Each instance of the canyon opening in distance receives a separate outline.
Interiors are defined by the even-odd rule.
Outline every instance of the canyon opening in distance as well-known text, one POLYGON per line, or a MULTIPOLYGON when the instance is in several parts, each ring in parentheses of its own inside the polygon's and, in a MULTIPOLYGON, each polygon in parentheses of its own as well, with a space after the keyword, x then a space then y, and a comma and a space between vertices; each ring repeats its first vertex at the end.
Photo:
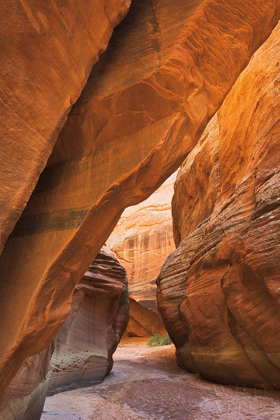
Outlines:
POLYGON ((0 5, 1 74, 0 83, 1 134, 0 173, 0 420, 88 420, 133 419, 255 420, 280 419, 280 110, 280 0, 94 0, 38 2, 34 0, 7 0, 0 5))

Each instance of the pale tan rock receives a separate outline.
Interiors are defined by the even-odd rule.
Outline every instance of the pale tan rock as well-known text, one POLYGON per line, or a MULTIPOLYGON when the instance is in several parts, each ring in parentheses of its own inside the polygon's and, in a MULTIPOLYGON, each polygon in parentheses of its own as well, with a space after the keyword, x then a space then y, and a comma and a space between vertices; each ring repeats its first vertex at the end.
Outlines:
POLYGON ((82 95, 70 114, 50 159, 22 216, 5 246, 0 259, 1 284, 0 289, 1 314, 0 369, 1 390, 5 388, 25 358, 42 350, 56 336, 70 311, 71 301, 75 286, 115 226, 124 208, 148 197, 181 163, 197 142, 207 123, 221 104, 228 91, 254 51, 264 42, 279 19, 280 5, 278 0, 236 0, 222 3, 218 0, 196 0, 189 2, 183 0, 154 2, 135 1, 129 15, 116 32, 110 48, 96 67, 82 95))
POLYGON ((278 327, 280 320, 279 294, 280 286, 280 127, 279 121, 280 109, 280 90, 279 79, 280 59, 279 24, 269 39, 259 50, 237 81, 216 117, 212 120, 199 143, 184 163, 177 178, 173 203, 174 223, 178 248, 168 259, 158 279, 158 304, 167 328, 177 348, 177 356, 180 366, 190 371, 197 371, 205 378, 216 382, 280 389, 280 336, 278 327))
POLYGON ((143 305, 151 309, 156 309, 156 279, 166 258, 175 248, 173 237, 173 233, 171 209, 171 201, 174 191, 173 187, 177 173, 174 173, 153 195, 143 202, 135 206, 130 207, 125 210, 114 230, 107 241, 108 246, 112 249, 117 256, 119 260, 126 269, 129 282, 130 297, 134 299, 143 305))

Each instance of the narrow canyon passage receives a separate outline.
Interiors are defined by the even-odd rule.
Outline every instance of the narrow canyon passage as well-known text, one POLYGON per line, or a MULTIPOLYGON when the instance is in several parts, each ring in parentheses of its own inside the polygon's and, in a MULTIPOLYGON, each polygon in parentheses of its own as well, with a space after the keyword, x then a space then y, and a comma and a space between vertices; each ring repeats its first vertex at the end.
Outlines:
POLYGON ((121 343, 114 356, 115 363, 111 374, 99 385, 81 388, 57 394, 47 398, 41 420, 90 420, 94 419, 103 420, 120 419, 125 420, 148 419, 162 420, 169 419, 197 419, 201 420, 216 419, 238 420, 253 419, 259 420, 274 419, 280 419, 280 394, 276 391, 268 391, 237 387, 224 386, 205 381, 197 375, 190 374, 178 368, 176 364, 175 349, 173 345, 158 347, 147 347, 147 339, 141 338, 125 338, 121 343))
POLYGON ((8 0, 0 2, 0 120, 0 308, 0 420, 111 420, 153 419, 280 420, 280 38, 280 0, 50 0, 8 0), (156 347, 151 347, 149 339, 156 340, 156 347))

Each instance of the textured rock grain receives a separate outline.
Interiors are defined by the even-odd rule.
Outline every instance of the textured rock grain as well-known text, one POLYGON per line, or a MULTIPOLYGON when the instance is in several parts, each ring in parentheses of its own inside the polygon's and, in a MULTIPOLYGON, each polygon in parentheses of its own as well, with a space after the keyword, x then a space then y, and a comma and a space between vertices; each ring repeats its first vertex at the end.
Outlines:
POLYGON ((114 28, 126 14, 130 4, 130 0, 105 0, 91 1, 81 0, 77 2, 70 0, 62 1, 42 1, 28 0, 22 1, 6 0, 0 3, 1 26, 0 31, 1 52, 0 59, 0 113, 1 117, 0 134, 2 140, 0 151, 0 183, 1 187, 0 198, 0 253, 25 206, 48 159, 60 131, 73 104, 78 98, 86 82, 93 65, 105 49, 114 28))
POLYGON ((24 212, 5 246, 0 259, 1 282, 0 291, 2 335, 0 345, 0 379, 1 389, 5 388, 25 358, 44 349, 59 331, 69 313, 74 289, 91 262, 112 231, 125 207, 138 203, 149 196, 181 163, 197 142, 207 123, 218 108, 242 69, 246 66, 253 52, 264 42, 279 19, 280 5, 278 0, 237 0, 226 2, 219 0, 186 0, 142 1, 135 0, 130 13, 116 31, 110 47, 94 70, 82 95, 70 114, 50 159, 24 212))
POLYGON ((50 394, 85 385, 100 383, 110 371, 113 365, 113 354, 126 328, 128 321, 129 303, 126 271, 109 248, 104 245, 74 291, 71 311, 62 329, 55 340, 55 349, 52 359, 52 371, 49 390, 50 394))
POLYGON ((280 55, 279 24, 269 39, 255 55, 248 67, 239 78, 216 117, 212 120, 199 143, 183 164, 176 182, 173 207, 175 237, 178 248, 167 260, 158 279, 158 304, 168 330, 176 345, 179 365, 190 371, 199 372, 203 377, 217 382, 280 389, 280 336, 278 327, 280 320, 279 294, 280 286, 280 136, 280 87, 279 83, 280 55))

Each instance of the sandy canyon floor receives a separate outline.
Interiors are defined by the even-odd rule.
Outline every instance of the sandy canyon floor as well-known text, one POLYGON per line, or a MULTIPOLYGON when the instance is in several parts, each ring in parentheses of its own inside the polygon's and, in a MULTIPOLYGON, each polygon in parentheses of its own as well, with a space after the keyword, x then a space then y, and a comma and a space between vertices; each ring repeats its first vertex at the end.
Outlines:
POLYGON ((177 367, 173 345, 151 348, 146 345, 147 340, 139 339, 123 340, 114 356, 115 364, 112 372, 102 384, 91 387, 82 388, 58 394, 47 398, 41 420, 105 420, 118 419, 125 420, 148 419, 162 420, 169 419, 179 420, 183 419, 198 420, 218 419, 229 420, 263 420, 280 419, 280 392, 237 388, 223 386, 207 382, 196 375, 188 374, 177 367))

